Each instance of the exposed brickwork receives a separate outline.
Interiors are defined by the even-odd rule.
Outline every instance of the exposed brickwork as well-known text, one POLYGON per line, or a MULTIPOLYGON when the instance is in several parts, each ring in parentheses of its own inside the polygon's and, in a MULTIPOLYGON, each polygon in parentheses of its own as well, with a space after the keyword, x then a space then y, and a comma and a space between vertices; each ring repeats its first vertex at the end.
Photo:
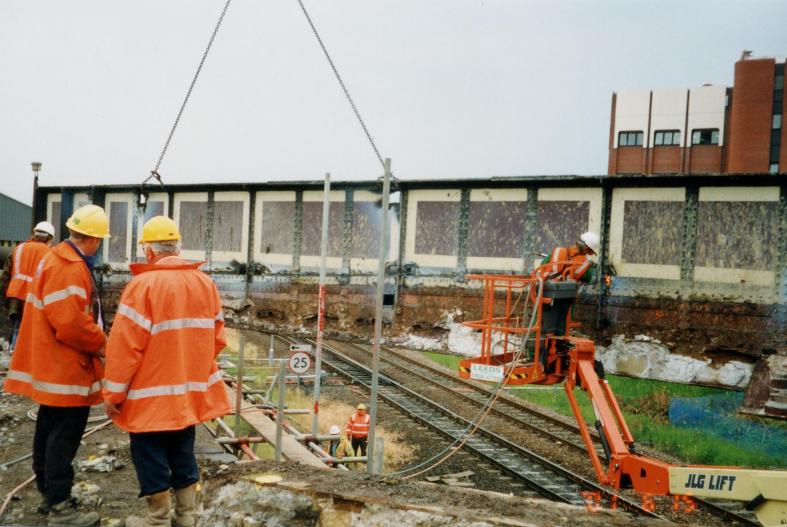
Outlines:
POLYGON ((694 145, 689 150, 688 156, 689 158, 689 168, 688 172, 693 174, 714 173, 721 173, 722 148, 714 145, 694 145))
POLYGON ((652 149, 652 160, 651 173, 656 174, 679 173, 681 170, 682 148, 679 146, 660 146, 652 149))
POLYGON ((612 150, 616 156, 616 174, 640 174, 645 172, 646 149, 641 147, 624 147, 612 150))
POLYGON ((769 147, 770 143, 775 59, 770 59, 741 60, 735 64, 734 98, 730 116, 730 135, 728 142, 728 171, 745 173, 756 172, 767 172, 769 167, 769 147))

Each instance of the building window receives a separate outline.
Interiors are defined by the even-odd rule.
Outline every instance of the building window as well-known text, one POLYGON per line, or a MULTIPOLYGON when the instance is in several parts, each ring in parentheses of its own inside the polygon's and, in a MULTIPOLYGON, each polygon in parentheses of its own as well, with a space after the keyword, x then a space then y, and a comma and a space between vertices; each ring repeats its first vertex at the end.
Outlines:
POLYGON ((772 129, 781 129, 782 117, 780 114, 775 114, 777 115, 773 115, 772 124, 772 129))
POLYGON ((693 130, 692 137, 692 145, 719 145, 719 129, 703 129, 701 130, 693 130))
POLYGON ((774 174, 778 173, 779 166, 778 163, 771 163, 769 168, 769 172, 772 174, 774 174))
POLYGON ((619 132, 618 146, 642 146, 643 142, 643 132, 639 131, 627 131, 625 132, 619 132))
POLYGON ((681 134, 679 130, 669 130, 665 131, 655 131, 654 144, 656 146, 665 146, 680 145, 680 134, 681 134))
POLYGON ((782 74, 780 75, 776 75, 775 78, 774 90, 783 90, 784 84, 784 75, 782 74))

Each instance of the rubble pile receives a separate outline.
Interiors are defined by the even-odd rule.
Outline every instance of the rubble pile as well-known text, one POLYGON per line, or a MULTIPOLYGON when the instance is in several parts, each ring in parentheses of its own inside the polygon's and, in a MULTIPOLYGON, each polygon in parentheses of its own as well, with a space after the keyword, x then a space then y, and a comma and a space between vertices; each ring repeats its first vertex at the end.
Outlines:
POLYGON ((607 373, 620 374, 641 378, 688 384, 694 383, 739 388, 744 388, 749 384, 754 365, 738 361, 729 361, 723 364, 714 363, 711 359, 700 359, 673 353, 660 341, 644 335, 638 335, 633 339, 627 339, 625 335, 616 335, 608 347, 597 346, 597 358, 602 362, 607 373))

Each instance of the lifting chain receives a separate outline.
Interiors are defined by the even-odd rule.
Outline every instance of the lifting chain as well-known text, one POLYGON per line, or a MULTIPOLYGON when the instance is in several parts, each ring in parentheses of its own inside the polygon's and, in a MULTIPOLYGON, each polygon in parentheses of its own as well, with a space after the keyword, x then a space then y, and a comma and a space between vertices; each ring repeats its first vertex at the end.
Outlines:
POLYGON ((350 105, 370 144, 381 166, 385 169, 385 163, 365 123, 344 82, 311 18, 302 0, 297 0, 305 16, 308 23, 324 54, 350 105))
POLYGON ((195 73, 192 79, 184 99, 167 138, 154 169, 150 173, 150 175, 143 181, 142 186, 143 192, 146 183, 152 179, 157 180, 160 185, 163 186, 163 182, 158 171, 166 154, 182 115, 191 95, 197 80, 200 74, 210 50, 232 0, 227 0, 223 8, 195 73))

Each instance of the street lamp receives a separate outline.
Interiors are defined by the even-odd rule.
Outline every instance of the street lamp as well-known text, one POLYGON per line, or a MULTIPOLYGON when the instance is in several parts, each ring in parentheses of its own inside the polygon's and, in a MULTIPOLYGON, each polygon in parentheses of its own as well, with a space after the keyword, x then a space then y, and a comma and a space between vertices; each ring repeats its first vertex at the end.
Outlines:
POLYGON ((33 191, 33 195, 31 211, 31 226, 35 224, 36 216, 36 202, 38 186, 38 182, 39 174, 43 163, 36 161, 31 162, 31 167, 34 174, 33 191))

